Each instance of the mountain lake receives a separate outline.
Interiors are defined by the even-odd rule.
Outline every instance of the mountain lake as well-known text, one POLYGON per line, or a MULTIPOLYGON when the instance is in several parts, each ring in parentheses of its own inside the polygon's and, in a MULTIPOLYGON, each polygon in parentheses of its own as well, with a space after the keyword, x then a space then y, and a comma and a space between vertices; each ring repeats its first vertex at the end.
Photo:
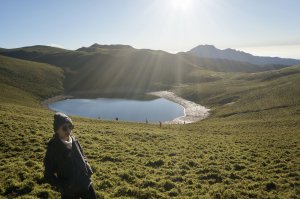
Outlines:
POLYGON ((111 98, 98 98, 96 99, 67 99, 55 102, 48 104, 49 108, 55 111, 59 111, 69 115, 75 115, 85 117, 101 119, 108 120, 116 120, 116 119, 125 121, 144 122, 155 123, 161 121, 161 122, 170 121, 174 119, 179 117, 184 116, 184 109, 181 105, 166 99, 162 98, 153 99, 149 100, 121 99, 111 98))

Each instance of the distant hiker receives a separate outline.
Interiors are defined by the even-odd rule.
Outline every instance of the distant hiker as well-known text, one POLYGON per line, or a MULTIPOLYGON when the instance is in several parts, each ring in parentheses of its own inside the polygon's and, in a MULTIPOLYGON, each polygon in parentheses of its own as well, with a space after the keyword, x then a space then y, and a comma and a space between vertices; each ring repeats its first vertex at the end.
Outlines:
POLYGON ((66 198, 77 199, 81 198, 86 199, 96 199, 97 197, 91 181, 91 176, 93 172, 89 164, 77 139, 71 134, 74 127, 72 120, 68 116, 60 112, 54 113, 54 132, 53 136, 48 143, 47 147, 47 151, 44 160, 44 177, 47 182, 51 185, 57 188, 61 193, 61 198, 64 199, 66 198))
POLYGON ((116 117, 116 121, 118 121, 118 117, 116 117))
POLYGON ((159 121, 159 126, 162 127, 162 123, 163 122, 159 121))
POLYGON ((146 124, 148 124, 148 120, 146 118, 146 124))

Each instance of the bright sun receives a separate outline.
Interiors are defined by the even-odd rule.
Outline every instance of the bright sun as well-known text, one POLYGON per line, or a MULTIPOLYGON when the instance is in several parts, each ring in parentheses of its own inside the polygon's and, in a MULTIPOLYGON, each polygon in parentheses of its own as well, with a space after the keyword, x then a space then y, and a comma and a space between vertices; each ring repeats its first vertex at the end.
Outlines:
POLYGON ((192 0, 170 0, 170 2, 173 8, 177 10, 188 10, 186 9, 190 8, 191 4, 192 4, 192 0))

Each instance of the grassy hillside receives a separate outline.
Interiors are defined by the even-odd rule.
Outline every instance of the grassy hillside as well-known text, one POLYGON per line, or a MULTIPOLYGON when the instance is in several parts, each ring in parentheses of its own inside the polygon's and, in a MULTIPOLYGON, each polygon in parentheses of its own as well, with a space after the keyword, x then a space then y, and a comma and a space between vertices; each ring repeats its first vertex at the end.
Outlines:
POLYGON ((2 54, 6 54, 12 57, 25 59, 28 60, 34 60, 39 58, 37 57, 39 57, 51 54, 64 53, 69 51, 64 49, 49 46, 37 45, 36 46, 20 47, 22 48, 8 49, 0 48, 0 53, 2 54))
POLYGON ((65 71, 66 78, 64 84, 67 91, 73 92, 88 91, 99 92, 105 90, 108 92, 112 90, 122 92, 138 92, 160 88, 170 88, 171 85, 178 84, 186 81, 185 74, 190 72, 194 67, 181 61, 177 56, 161 51, 139 50, 131 48, 97 48, 83 49, 76 51, 66 51, 59 53, 53 52, 52 47, 47 51, 43 50, 40 54, 40 56, 36 56, 36 47, 32 47, 31 52, 27 47, 25 50, 21 49, 12 50, 1 53, 9 56, 32 60, 51 64, 62 67, 65 71))
MULTIPOLYGON (((207 71, 203 71, 202 74, 210 74, 211 77, 215 77, 213 81, 189 84, 179 87, 173 89, 177 94, 183 97, 207 106, 212 107, 214 117, 230 117, 236 115, 238 116, 247 113, 255 113, 259 114, 263 112, 271 111, 280 112, 280 114, 276 114, 276 117, 280 117, 281 114, 288 115, 299 116, 300 104, 300 65, 277 70, 255 73, 214 73, 207 71), (282 112, 279 110, 285 110, 282 112)), ((274 117, 273 113, 265 117, 274 117)))
MULTIPOLYGON (((180 126, 176 125, 160 127, 153 125, 117 122, 107 122, 73 117, 76 127, 74 133, 80 141, 89 160, 94 170, 93 181, 98 194, 102 198, 124 197, 133 198, 230 198, 296 198, 299 193, 299 134, 299 123, 287 120, 279 121, 248 120, 240 122, 233 120, 208 120, 194 124, 180 126)), ((25 197, 58 198, 59 194, 47 184, 44 183, 42 175, 43 169, 42 160, 45 153, 45 145, 52 135, 52 113, 45 110, 16 105, 5 105, 1 103, 0 110, 2 120, 0 124, 1 132, 1 172, 0 181, 2 197, 25 197)))
POLYGON ((286 65, 270 65, 272 64, 266 65, 257 65, 246 62, 239 61, 227 59, 222 58, 224 59, 218 58, 220 59, 214 58, 198 57, 198 56, 187 53, 179 53, 180 56, 187 61, 203 68, 210 70, 222 72, 256 72, 265 71, 284 68, 288 66, 286 65))
MULTIPOLYGON (((79 140, 90 163, 94 169, 93 182, 100 198, 258 198, 297 198, 300 193, 299 185, 300 143, 299 73, 300 67, 296 66, 280 70, 256 73, 230 73, 216 72, 200 69, 187 73, 190 82, 174 87, 173 90, 184 97, 209 106, 214 110, 212 116, 204 121, 185 125, 164 125, 161 129, 158 125, 95 120, 72 116, 76 127, 74 133, 79 140)), ((4 57, 0 57, 1 62, 0 101, 0 177, 0 196, 4 198, 59 198, 59 193, 43 181, 43 160, 46 144, 53 134, 53 112, 42 108, 39 104, 40 97, 50 96, 61 90, 63 76, 60 69, 53 66, 4 57)))
POLYGON ((253 72, 277 69, 273 66, 260 66, 236 61, 217 59, 209 59, 201 58, 183 53, 176 54, 172 54, 162 51, 158 51, 143 49, 135 49, 129 46, 123 45, 103 45, 95 44, 89 47, 84 47, 74 51, 44 46, 36 46, 20 48, 16 49, 0 50, 0 54, 8 56, 40 62, 46 63, 61 67, 65 72, 64 88, 69 94, 78 95, 99 95, 120 93, 119 95, 127 97, 148 91, 170 89, 175 85, 179 86, 183 84, 198 82, 199 78, 193 74, 198 74, 205 70, 220 72, 253 72))
MULTIPOLYGON (((63 91, 63 81, 64 77, 63 70, 57 67, 51 65, 17 59, 3 56, 0 55, 0 83, 1 83, 6 85, 3 92, 9 92, 8 85, 16 88, 12 89, 21 89, 22 91, 26 91, 42 99, 55 95, 63 91)), ((7 95, 1 95, 1 97, 5 97, 7 95)))

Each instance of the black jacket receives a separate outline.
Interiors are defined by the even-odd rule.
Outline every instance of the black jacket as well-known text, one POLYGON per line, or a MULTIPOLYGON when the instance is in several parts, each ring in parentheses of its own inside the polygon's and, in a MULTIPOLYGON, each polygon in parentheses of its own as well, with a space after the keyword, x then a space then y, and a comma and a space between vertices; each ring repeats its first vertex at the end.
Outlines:
POLYGON ((44 173, 44 177, 47 182, 61 191, 62 195, 72 195, 83 191, 87 191, 91 182, 91 176, 93 172, 88 162, 78 141, 75 137, 71 136, 72 140, 72 149, 68 149, 65 145, 59 138, 57 134, 54 134, 47 146, 47 151, 44 160, 44 164, 45 168, 44 173))

